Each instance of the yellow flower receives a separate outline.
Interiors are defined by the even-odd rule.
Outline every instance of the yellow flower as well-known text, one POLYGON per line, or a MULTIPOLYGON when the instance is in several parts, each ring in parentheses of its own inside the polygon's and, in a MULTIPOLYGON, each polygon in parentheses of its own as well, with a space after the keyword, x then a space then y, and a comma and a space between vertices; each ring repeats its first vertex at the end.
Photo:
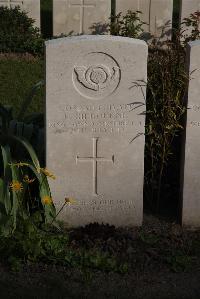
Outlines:
POLYGON ((65 203, 71 204, 75 204, 76 202, 77 201, 73 198, 70 198, 66 197, 65 199, 65 203))
POLYGON ((49 196, 44 196, 43 198, 42 196, 42 201, 45 205, 49 205, 52 204, 52 198, 49 196))
POLYGON ((21 192, 23 190, 23 186, 22 183, 21 183, 18 181, 12 181, 12 183, 10 183, 10 188, 11 188, 13 192, 21 192))
POLYGON ((45 168, 40 168, 40 171, 48 177, 53 178, 51 179, 56 179, 56 177, 49 171, 45 168))
POLYGON ((25 175, 23 179, 24 182, 28 184, 30 184, 34 182, 35 181, 35 177, 34 179, 30 179, 28 175, 25 175))

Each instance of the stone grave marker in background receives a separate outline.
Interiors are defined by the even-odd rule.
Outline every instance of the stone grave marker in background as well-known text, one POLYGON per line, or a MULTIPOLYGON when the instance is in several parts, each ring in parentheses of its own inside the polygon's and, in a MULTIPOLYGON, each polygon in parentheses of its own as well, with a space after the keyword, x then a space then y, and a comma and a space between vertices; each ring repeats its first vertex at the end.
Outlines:
POLYGON ((173 6, 173 0, 116 0, 116 15, 121 11, 124 16, 128 10, 135 11, 140 11, 143 13, 139 15, 141 20, 148 24, 143 27, 147 37, 149 32, 155 37, 160 37, 163 30, 165 35, 164 35, 163 39, 167 39, 171 37, 172 20, 173 6))
POLYGON ((9 8, 13 8, 17 6, 19 6, 21 10, 27 12, 29 17, 35 20, 35 26, 39 28, 40 28, 40 0, 0 0, 0 6, 5 6, 9 8))
POLYGON ((143 212, 144 145, 145 109, 145 98, 147 69, 147 46, 144 41, 120 37, 105 36, 84 36, 58 39, 46 42, 46 117, 47 167, 53 171, 57 178, 55 181, 50 181, 52 195, 58 211, 63 204, 65 197, 70 196, 77 200, 76 204, 65 207, 59 217, 71 226, 77 226, 95 222, 104 223, 121 226, 141 225, 143 212))
POLYGON ((94 33, 98 34, 106 32, 105 24, 109 22, 109 18, 111 13, 111 0, 53 0, 53 32, 54 36, 58 36, 62 34, 68 34, 73 31, 73 35, 82 34, 89 34, 94 33))
MULTIPOLYGON (((183 22, 184 18, 187 18, 191 16, 189 15, 197 11, 200 11, 200 0, 181 0, 180 3, 180 23, 183 22)), ((189 28, 185 29, 187 28, 183 25, 182 26, 183 30, 185 30, 186 31, 182 34, 186 35, 191 33, 191 29, 189 28)))
POLYGON ((200 41, 195 41, 188 44, 188 55, 189 73, 193 72, 191 75, 191 79, 189 83, 188 95, 187 100, 188 100, 187 107, 187 119, 186 126, 184 167, 183 194, 182 221, 183 225, 195 227, 200 227, 200 160, 200 41))

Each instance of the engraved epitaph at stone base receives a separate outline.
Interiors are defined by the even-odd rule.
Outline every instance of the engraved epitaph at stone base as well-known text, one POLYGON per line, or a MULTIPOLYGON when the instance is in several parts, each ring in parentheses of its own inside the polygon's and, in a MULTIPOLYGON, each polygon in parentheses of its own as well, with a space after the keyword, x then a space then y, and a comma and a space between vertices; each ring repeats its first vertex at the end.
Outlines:
POLYGON ((101 34, 106 32, 105 28, 105 24, 109 23, 109 19, 111 12, 111 0, 53 0, 53 32, 54 36, 58 36, 62 34, 67 34, 72 33, 73 35, 82 34, 89 34, 93 33, 97 34, 101 34))
POLYGON ((34 20, 36 20, 35 21, 34 25, 39 28, 40 28, 40 0, 0 0, 0 6, 5 6, 9 8, 13 8, 17 6, 19 6, 21 10, 27 12, 28 16, 34 20))
POLYGON ((128 10, 134 11, 139 11, 143 12, 139 16, 142 21, 146 23, 143 27, 144 31, 144 36, 148 37, 148 33, 151 33, 155 37, 160 37, 163 31, 164 33, 163 39, 168 39, 171 37, 172 21, 173 4, 173 0, 116 0, 116 14, 121 13, 126 14, 128 10))
POLYGON ((145 42, 127 38, 103 36, 83 36, 77 37, 58 39, 46 42, 46 91, 47 167, 53 171, 58 179, 50 182, 52 194, 57 210, 61 208, 65 197, 71 196, 78 200, 76 204, 66 207, 59 216, 70 226, 76 226, 85 225, 93 222, 106 223, 118 226, 130 226, 141 225, 143 210, 143 190, 144 136, 145 87, 138 86, 136 82, 142 80, 146 81, 147 57, 147 46, 145 42))
POLYGON ((200 50, 200 41, 196 41, 194 42, 190 42, 187 49, 188 54, 189 72, 190 75, 192 71, 191 79, 189 83, 188 96, 188 100, 187 119, 186 128, 184 162, 183 168, 184 172, 183 187, 183 196, 182 219, 182 224, 186 226, 195 227, 200 227, 200 194, 199 190, 200 180, 200 116, 200 50))

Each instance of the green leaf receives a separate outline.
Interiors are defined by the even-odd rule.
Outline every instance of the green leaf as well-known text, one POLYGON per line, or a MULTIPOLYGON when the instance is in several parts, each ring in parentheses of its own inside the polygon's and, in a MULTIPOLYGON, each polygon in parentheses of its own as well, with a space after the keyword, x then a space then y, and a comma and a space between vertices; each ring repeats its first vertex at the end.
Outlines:
POLYGON ((7 182, 7 178, 9 178, 11 174, 11 170, 9 164, 11 159, 10 158, 10 148, 7 144, 6 146, 1 146, 3 160, 4 172, 4 177, 6 180, 7 182))
POLYGON ((54 205, 52 204, 44 204, 42 200, 43 196, 47 196, 51 197, 51 194, 49 184, 46 175, 41 172, 38 172, 36 168, 32 165, 30 163, 28 167, 32 170, 36 177, 38 181, 39 185, 39 191, 42 205, 43 205, 45 216, 46 223, 51 223, 53 219, 54 219, 56 215, 56 211, 54 205))
POLYGON ((20 138, 13 135, 10 135, 11 138, 17 141, 23 145, 25 147, 29 154, 31 158, 34 165, 38 172, 40 171, 40 164, 35 151, 32 146, 28 141, 21 137, 20 138))

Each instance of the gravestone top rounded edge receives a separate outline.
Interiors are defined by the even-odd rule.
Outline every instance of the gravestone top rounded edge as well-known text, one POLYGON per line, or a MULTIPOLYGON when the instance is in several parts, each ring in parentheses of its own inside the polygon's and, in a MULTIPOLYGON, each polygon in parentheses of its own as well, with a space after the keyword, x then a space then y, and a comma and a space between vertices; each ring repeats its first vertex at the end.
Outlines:
POLYGON ((47 46, 51 46, 68 43, 86 42, 102 41, 120 42, 124 42, 132 44, 141 45, 148 47, 147 43, 144 41, 143 40, 126 37, 117 36, 99 35, 83 35, 79 36, 67 37, 58 38, 51 40, 46 41, 45 44, 47 46))

